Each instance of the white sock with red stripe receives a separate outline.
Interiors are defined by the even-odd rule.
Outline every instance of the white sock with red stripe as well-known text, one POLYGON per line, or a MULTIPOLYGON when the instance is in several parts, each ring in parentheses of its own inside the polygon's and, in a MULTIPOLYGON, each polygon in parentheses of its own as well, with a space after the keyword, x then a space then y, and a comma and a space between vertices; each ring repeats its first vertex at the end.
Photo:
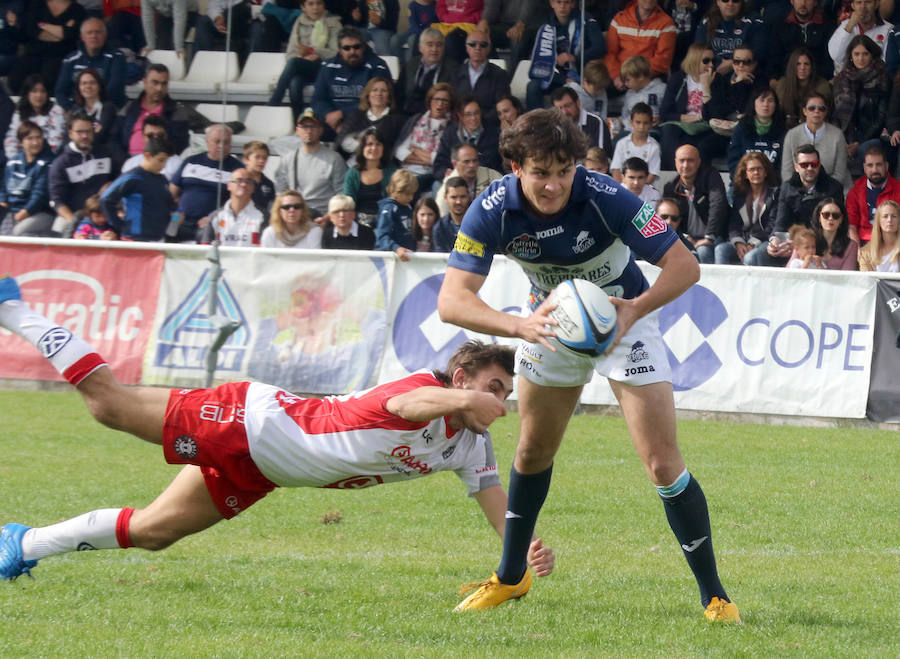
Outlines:
POLYGON ((23 560, 37 560, 59 554, 75 551, 124 548, 132 547, 128 531, 131 516, 135 508, 123 508, 119 509, 99 509, 50 526, 30 529, 23 534, 22 541, 23 560))
POLYGON ((92 372, 107 363, 89 344, 66 329, 56 324, 29 308, 24 302, 17 300, 9 300, 0 304, 0 325, 14 332, 31 343, 48 359, 61 375, 73 385, 77 385, 92 372))

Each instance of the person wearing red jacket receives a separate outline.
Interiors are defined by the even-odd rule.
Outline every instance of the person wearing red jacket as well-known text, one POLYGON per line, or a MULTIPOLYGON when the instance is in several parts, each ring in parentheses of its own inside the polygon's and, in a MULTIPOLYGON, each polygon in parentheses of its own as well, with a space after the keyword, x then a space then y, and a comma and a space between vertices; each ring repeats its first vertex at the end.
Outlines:
POLYGON ((900 182, 889 173, 884 150, 880 145, 875 144, 866 149, 863 164, 864 175, 856 180, 847 196, 846 202, 849 222, 849 236, 860 245, 867 243, 871 238, 873 217, 877 206, 887 200, 900 201, 900 182))
POLYGON ((674 54, 677 32, 673 20, 659 6, 657 0, 633 0, 612 19, 607 35, 607 54, 604 60, 617 90, 624 91, 625 87, 620 75, 620 69, 625 60, 632 56, 643 55, 650 61, 652 76, 668 76, 674 54))

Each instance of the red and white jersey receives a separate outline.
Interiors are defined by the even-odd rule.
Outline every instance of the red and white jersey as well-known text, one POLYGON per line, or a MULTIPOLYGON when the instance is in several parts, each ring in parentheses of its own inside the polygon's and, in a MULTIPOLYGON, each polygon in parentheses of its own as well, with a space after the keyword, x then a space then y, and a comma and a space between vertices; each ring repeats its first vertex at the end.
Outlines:
POLYGON ((264 219, 262 214, 251 201, 236 216, 229 201, 222 208, 212 215, 210 222, 221 246, 242 246, 246 247, 259 245, 264 219))
POLYGON ((349 395, 322 399, 302 398, 270 385, 252 382, 247 390, 244 421, 251 457, 263 475, 277 485, 287 487, 309 486, 354 489, 384 483, 408 480, 440 471, 454 471, 466 485, 469 495, 500 483, 489 433, 477 434, 467 429, 455 431, 447 425, 447 417, 425 422, 411 422, 389 412, 385 405, 391 397, 425 386, 443 386, 431 372, 420 372, 402 379, 349 395))

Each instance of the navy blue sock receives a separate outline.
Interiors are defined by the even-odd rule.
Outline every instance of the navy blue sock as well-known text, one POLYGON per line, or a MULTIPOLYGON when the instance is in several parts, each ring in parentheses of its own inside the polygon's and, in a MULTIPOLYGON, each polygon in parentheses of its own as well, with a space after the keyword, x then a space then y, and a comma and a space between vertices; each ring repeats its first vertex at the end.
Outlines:
POLYGON ((552 465, 544 471, 528 475, 520 474, 511 467, 505 532, 502 557, 497 572, 498 578, 502 583, 517 584, 522 578, 527 568, 527 554, 532 538, 537 518, 549 490, 552 472, 552 465))
POLYGON ((670 497, 661 496, 669 524, 683 550, 684 555, 697 581, 703 606, 707 606, 713 596, 728 600, 727 596, 718 576, 712 542, 708 509, 704 493, 695 478, 691 475, 689 481, 680 493, 670 497))

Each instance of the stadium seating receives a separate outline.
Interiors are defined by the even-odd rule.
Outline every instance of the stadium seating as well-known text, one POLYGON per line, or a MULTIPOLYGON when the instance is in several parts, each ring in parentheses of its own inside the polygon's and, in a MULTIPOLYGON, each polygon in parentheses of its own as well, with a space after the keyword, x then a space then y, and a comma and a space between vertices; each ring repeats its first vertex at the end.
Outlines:
POLYGON ((236 53, 232 52, 208 51, 198 51, 194 56, 187 74, 183 80, 169 82, 169 93, 171 97, 177 100, 214 101, 219 99, 221 84, 226 81, 232 82, 237 80, 240 70, 236 53))
POLYGON ((205 103, 199 103, 195 106, 195 110, 210 120, 217 123, 239 121, 239 109, 237 104, 205 103))
POLYGON ((501 58, 492 58, 488 61, 494 64, 501 68, 505 71, 508 67, 506 60, 501 58))
POLYGON ((270 155, 263 170, 263 174, 270 179, 274 181, 275 175, 283 157, 279 155, 270 155))
POLYGON ((526 90, 529 79, 529 72, 531 65, 531 60, 521 60, 518 64, 513 75, 510 86, 511 94, 519 99, 524 104, 526 100, 526 90))
POLYGON ((286 58, 284 53, 252 52, 248 57, 241 72, 240 76, 236 81, 227 83, 227 92, 230 101, 255 103, 267 102, 285 66, 286 58))
POLYGON ((394 82, 398 81, 399 77, 400 69, 400 64, 398 56, 385 55, 380 58, 384 60, 388 67, 394 82))
POLYGON ((232 136, 232 150, 236 152, 241 151, 244 145, 251 141, 259 141, 268 142, 271 138, 281 137, 293 134, 295 127, 292 110, 289 106, 274 107, 254 105, 249 110, 244 121, 246 128, 242 133, 232 136))
POLYGON ((168 68, 170 76, 170 82, 183 79, 185 74, 185 59, 178 56, 176 51, 172 50, 154 50, 147 54, 147 59, 152 63, 163 64, 168 68))

